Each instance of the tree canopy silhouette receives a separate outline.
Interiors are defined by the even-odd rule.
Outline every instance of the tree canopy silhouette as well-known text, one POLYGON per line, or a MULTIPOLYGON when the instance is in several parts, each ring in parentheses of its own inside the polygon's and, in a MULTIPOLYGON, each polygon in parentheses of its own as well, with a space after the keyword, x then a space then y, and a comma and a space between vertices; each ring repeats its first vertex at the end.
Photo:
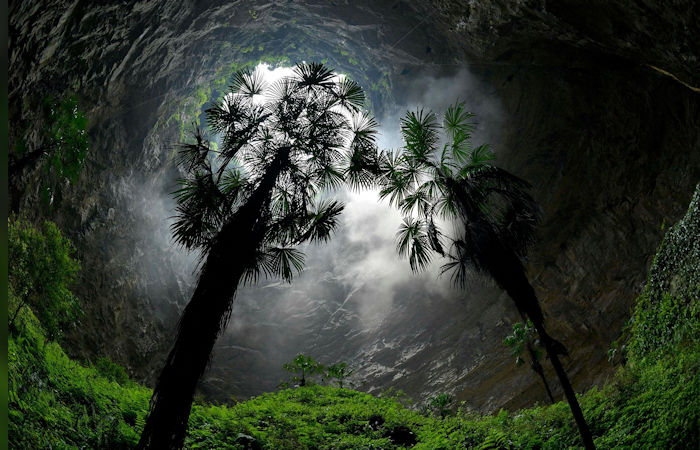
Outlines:
POLYGON ((471 272, 486 274, 509 295, 523 317, 529 318, 537 331, 558 376, 586 447, 594 448, 593 441, 572 387, 558 357, 564 347, 548 335, 539 302, 526 276, 522 260, 534 238, 534 232, 540 218, 540 208, 527 191, 528 183, 493 164, 494 156, 488 145, 472 146, 470 137, 474 127, 473 115, 465 110, 464 104, 457 102, 446 110, 441 127, 434 112, 421 110, 408 112, 400 122, 404 145, 401 153, 382 152, 380 197, 387 198, 406 215, 397 234, 397 252, 407 258, 414 271, 424 270, 437 254, 446 259, 442 272, 451 272, 454 283, 465 287, 471 272), (454 222, 456 231, 450 235, 444 233, 439 219, 454 222))
POLYGON ((177 214, 172 228, 176 241, 188 249, 200 251, 202 264, 195 291, 180 320, 176 340, 155 387, 148 418, 139 443, 140 448, 181 448, 196 385, 208 363, 214 343, 228 321, 235 292, 240 282, 255 282, 260 276, 279 277, 288 282, 304 267, 304 255, 296 247, 303 242, 323 242, 330 238, 343 207, 339 201, 324 199, 321 192, 346 184, 355 187, 371 184, 377 166, 376 121, 364 111, 365 96, 360 86, 350 79, 336 76, 331 69, 316 63, 297 65, 292 75, 269 85, 259 71, 240 71, 234 76, 230 92, 206 112, 210 129, 221 135, 221 145, 216 151, 201 131, 196 129, 194 142, 181 147, 179 165, 187 175, 176 192, 177 214))

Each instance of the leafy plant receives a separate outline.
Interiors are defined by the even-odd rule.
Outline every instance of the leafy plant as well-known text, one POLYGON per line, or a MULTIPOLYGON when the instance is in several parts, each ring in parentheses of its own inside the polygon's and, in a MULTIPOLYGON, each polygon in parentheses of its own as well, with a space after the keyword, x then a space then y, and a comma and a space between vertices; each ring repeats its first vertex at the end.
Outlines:
POLYGON ((442 393, 432 398, 430 402, 430 406, 434 414, 440 418, 444 418, 451 413, 450 407, 454 400, 454 397, 447 393, 442 393))
POLYGON ((82 365, 68 358, 57 342, 49 342, 42 327, 30 309, 26 309, 18 317, 17 333, 8 338, 8 423, 9 448, 105 448, 124 449, 135 447, 142 426, 151 391, 130 381, 118 384, 103 376, 96 368, 82 365))
MULTIPOLYGON (((482 414, 463 408, 442 418, 431 415, 421 415, 399 402, 402 393, 391 388, 378 397, 366 393, 327 386, 316 385, 264 394, 229 406, 198 402, 193 406, 184 448, 240 448, 246 445, 278 449, 316 448, 321 449, 348 449, 367 448, 431 450, 461 448, 487 448, 560 449, 581 446, 576 426, 566 402, 528 408, 510 413, 482 414)), ((579 400, 599 449, 666 448, 696 450, 700 441, 700 376, 700 341, 698 337, 699 315, 682 312, 698 302, 674 306, 693 295, 698 267, 694 263, 695 239, 700 229, 700 219, 694 225, 685 221, 683 239, 668 239, 657 256, 647 287, 635 306, 634 332, 629 334, 628 345, 646 349, 646 353, 629 352, 629 361, 607 385, 587 391, 579 400), (675 240, 674 248, 689 248, 670 264, 666 247, 675 240), (655 334, 671 325, 669 333, 655 334), (646 340, 645 330, 654 330, 646 340)), ((10 448, 134 448, 144 425, 150 390, 129 381, 119 385, 108 374, 119 370, 103 370, 71 360, 56 342, 47 342, 44 330, 30 308, 23 308, 16 321, 16 332, 8 336, 8 439, 10 448)), ((10 303, 14 294, 9 289, 10 303)))
POLYGON ((512 448, 507 436, 503 433, 495 429, 479 447, 479 450, 509 450, 512 448))
POLYGON ((41 230, 25 220, 14 218, 8 218, 8 267, 9 287, 12 293, 9 304, 10 310, 9 330, 16 331, 15 322, 22 309, 28 306, 32 308, 45 330, 49 340, 55 340, 61 336, 65 327, 74 324, 82 312, 79 301, 68 288, 74 282, 80 269, 80 263, 73 257, 75 250, 69 240, 63 237, 60 231, 54 223, 45 221, 41 230))
POLYGON ((354 370, 348 368, 347 364, 344 362, 339 362, 326 367, 324 378, 327 379, 334 379, 339 388, 344 388, 345 380, 354 373, 354 370))
POLYGON ((325 367, 313 359, 312 357, 299 354, 289 363, 283 364, 283 369, 293 374, 292 381, 298 382, 300 387, 306 386, 309 381, 308 378, 314 375, 319 375, 324 373, 325 367))
POLYGON ((126 370, 121 366, 115 363, 107 357, 102 357, 97 360, 95 367, 100 375, 105 378, 116 382, 121 385, 125 385, 129 380, 126 370))
POLYGON ((516 365, 520 366, 524 364, 523 354, 526 350, 529 357, 530 367, 540 378, 551 403, 555 402, 542 367, 539 361, 543 354, 538 340, 534 338, 534 328, 531 322, 527 321, 524 325, 516 322, 513 326, 513 333, 504 339, 504 344, 511 348, 511 354, 516 357, 516 365))
POLYGON ((79 108, 77 97, 72 94, 61 98, 51 97, 45 97, 42 105, 43 117, 41 132, 42 142, 36 149, 28 150, 24 141, 19 144, 20 153, 11 155, 8 170, 10 178, 16 178, 29 168, 36 167, 42 160, 46 161, 45 167, 46 175, 42 180, 41 192, 45 201, 51 204, 58 186, 63 182, 76 182, 83 165, 89 146, 86 128, 88 121, 85 115, 79 108))

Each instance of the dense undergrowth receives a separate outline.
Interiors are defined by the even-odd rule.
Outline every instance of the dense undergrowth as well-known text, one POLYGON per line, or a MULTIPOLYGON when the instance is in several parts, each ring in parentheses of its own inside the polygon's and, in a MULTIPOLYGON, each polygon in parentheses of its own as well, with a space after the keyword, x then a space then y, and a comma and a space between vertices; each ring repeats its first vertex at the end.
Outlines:
MULTIPOLYGON (((482 416, 459 408, 447 417, 424 415, 403 405, 398 395, 376 397, 353 390, 317 385, 269 393, 235 405, 217 406, 198 403, 193 406, 186 446, 190 448, 330 448, 334 449, 375 448, 534 448, 557 449, 578 446, 578 433, 566 403, 482 416)), ((598 448, 697 448, 700 441, 700 249, 700 196, 697 192, 687 216, 669 231, 660 248, 649 275, 648 283, 615 350, 626 363, 612 381, 579 397, 598 448)), ((143 423, 151 391, 128 380, 122 368, 104 359, 91 366, 68 359, 58 343, 48 341, 37 318, 26 308, 18 316, 17 329, 8 342, 9 374, 9 439, 11 448, 131 448, 136 444, 143 423)))

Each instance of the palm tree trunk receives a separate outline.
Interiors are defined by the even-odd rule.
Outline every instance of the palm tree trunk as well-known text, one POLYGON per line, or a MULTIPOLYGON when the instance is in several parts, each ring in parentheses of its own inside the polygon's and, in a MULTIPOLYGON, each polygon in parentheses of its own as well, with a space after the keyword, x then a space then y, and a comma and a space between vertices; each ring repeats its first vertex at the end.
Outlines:
POLYGON ((549 386, 542 367, 538 360, 537 361, 536 355, 530 344, 528 344, 528 350, 530 354, 531 358, 531 367, 534 372, 538 374, 541 379, 551 404, 555 404, 555 401, 549 386))
POLYGON ((527 279, 522 264, 516 255, 501 248, 495 249, 491 247, 480 257, 489 264, 490 273, 499 286, 504 289, 515 303, 519 311, 530 319, 538 333, 556 373, 579 430, 585 449, 595 449, 592 436, 581 409, 572 386, 564 369, 558 357, 561 345, 546 332, 543 315, 533 288, 527 279))
POLYGON ((576 397, 575 393, 566 373, 559 359, 557 349, 552 338, 547 333, 543 324, 534 324, 544 344, 550 360, 556 372, 568 403, 571 409, 586 449, 595 449, 595 447, 591 433, 586 422, 582 411, 576 397))
POLYGON ((152 396, 149 415, 137 447, 139 449, 180 449, 184 444, 188 420, 197 383, 208 365, 215 342, 229 320, 234 295, 245 272, 254 262, 266 231, 264 215, 269 205, 272 190, 289 154, 289 149, 280 151, 254 192, 248 200, 223 227, 214 240, 202 270, 192 298, 186 307, 179 322, 176 340, 159 377, 152 396))

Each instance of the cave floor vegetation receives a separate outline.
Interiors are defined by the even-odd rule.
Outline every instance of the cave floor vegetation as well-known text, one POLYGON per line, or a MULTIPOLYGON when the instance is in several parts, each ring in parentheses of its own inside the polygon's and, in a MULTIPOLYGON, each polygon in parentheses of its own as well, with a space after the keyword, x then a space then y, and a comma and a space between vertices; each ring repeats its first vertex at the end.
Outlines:
MULTIPOLYGON (((222 406, 196 401, 189 422, 185 448, 303 448, 326 449, 387 448, 445 449, 456 448, 527 448, 560 449, 580 446, 580 439, 567 403, 563 402, 511 412, 503 410, 495 414, 479 414, 459 404, 448 414, 422 413, 407 406, 411 401, 392 391, 380 396, 318 384, 272 392, 241 402, 222 406)), ((686 217, 668 232, 654 260, 646 286, 621 337, 610 352, 613 360, 624 360, 615 377, 602 387, 592 389, 578 398, 599 448, 697 448, 700 437, 700 273, 700 246, 695 238, 700 230, 700 190, 697 192, 686 217)), ((48 339, 39 320, 28 307, 17 316, 17 325, 8 342, 9 376, 9 448, 134 448, 144 425, 151 390, 129 380, 124 369, 104 358, 93 364, 70 360, 59 343, 48 339)), ((18 302, 11 285, 8 292, 10 306, 18 302)))

